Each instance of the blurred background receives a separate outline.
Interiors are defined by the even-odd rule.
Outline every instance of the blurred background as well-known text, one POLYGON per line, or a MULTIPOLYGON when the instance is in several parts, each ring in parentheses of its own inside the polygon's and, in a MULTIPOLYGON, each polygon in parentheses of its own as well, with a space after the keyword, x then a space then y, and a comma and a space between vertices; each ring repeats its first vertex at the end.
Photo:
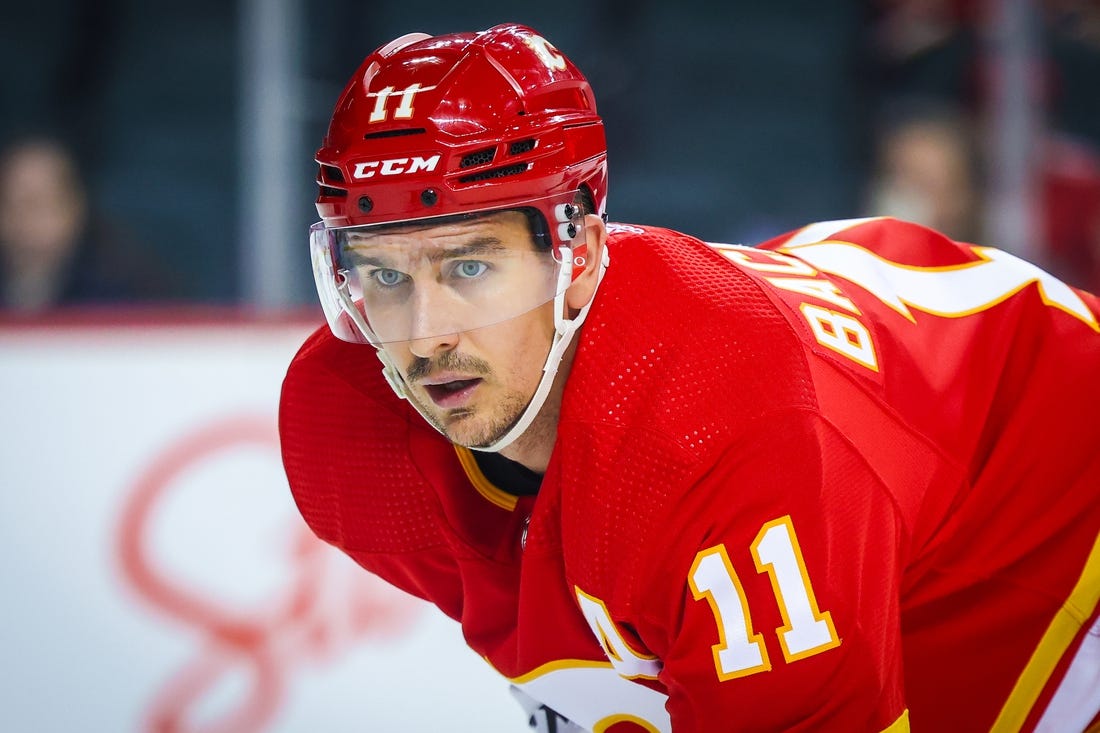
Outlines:
POLYGON ((173 3, 130 0, 53 0, 39 3, 5 3, 0 35, 0 138, 4 143, 0 236, 4 244, 4 295, 9 308, 110 299, 255 306, 263 309, 312 305, 304 232, 313 220, 313 156, 341 87, 369 51, 402 33, 480 29, 505 20, 524 21, 544 33, 590 76, 607 126, 611 163, 610 214, 614 220, 672 226, 709 239, 751 243, 817 219, 889 212, 929 222, 955 237, 1004 247, 1039 261, 1076 284, 1096 287, 1100 224, 1100 94, 1100 5, 1090 0, 902 0, 672 3, 649 0, 563 0, 524 7, 500 0, 475 3, 270 0, 173 3), (35 139, 56 141, 65 160, 13 158, 12 149, 35 139), (42 242, 34 255, 30 219, 50 217, 56 222, 39 240, 84 239, 72 255, 60 241, 42 242), (49 197, 79 197, 78 212, 49 197), (51 283, 47 263, 70 276, 51 283))
POLYGON ((998 246, 1033 260, 1075 285, 1100 291, 1100 6, 1095 0, 909 0, 669 2, 650 0, 559 0, 553 3, 306 0, 47 0, 5 3, 0 18, 0 583, 0 730, 220 731, 522 730, 524 721, 501 680, 464 647, 454 623, 376 582, 308 534, 293 507, 279 461, 276 415, 280 382, 298 344, 323 321, 312 290, 305 232, 315 216, 314 155, 340 90, 368 52, 406 32, 446 33, 519 20, 541 31, 590 77, 608 130, 611 220, 669 226, 709 240, 751 244, 817 220, 885 213, 921 221, 961 240, 998 246))

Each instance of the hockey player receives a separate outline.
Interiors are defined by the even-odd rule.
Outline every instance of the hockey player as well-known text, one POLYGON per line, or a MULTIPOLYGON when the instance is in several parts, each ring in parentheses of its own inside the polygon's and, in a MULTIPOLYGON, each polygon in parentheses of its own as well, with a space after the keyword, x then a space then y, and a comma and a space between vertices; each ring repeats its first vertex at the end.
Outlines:
POLYGON ((714 244, 659 228, 605 223, 607 172, 604 134, 588 82, 561 51, 529 28, 505 24, 480 33, 404 36, 370 54, 343 92, 318 155, 321 221, 311 231, 312 259, 328 326, 309 337, 289 368, 279 420, 285 465, 298 508, 316 534, 392 584, 435 604, 460 623, 467 643, 511 682, 537 721, 592 731, 1081 731, 1097 721, 1100 669, 1100 302, 1003 251, 954 242, 917 225, 881 218, 817 223, 754 248, 714 244))

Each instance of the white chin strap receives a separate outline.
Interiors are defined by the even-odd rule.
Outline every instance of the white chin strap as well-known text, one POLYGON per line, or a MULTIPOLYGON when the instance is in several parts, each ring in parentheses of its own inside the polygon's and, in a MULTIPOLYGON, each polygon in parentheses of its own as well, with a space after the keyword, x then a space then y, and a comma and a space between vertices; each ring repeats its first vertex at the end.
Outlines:
MULTIPOLYGON (((571 281, 571 255, 567 247, 563 254, 561 267, 558 277, 557 293, 554 298, 555 332, 550 349, 544 363, 542 376, 534 394, 517 420, 507 432, 491 444, 469 449, 484 452, 498 452, 508 446, 526 431, 541 409, 553 385, 562 358, 576 332, 585 320, 609 264, 609 254, 605 245, 597 277, 597 284, 592 297, 573 319, 566 318, 565 292, 571 281)), ((383 348, 378 348, 376 352, 383 365, 383 373, 387 381, 399 398, 407 399, 406 381, 383 348)), ((437 430, 443 431, 419 409, 415 401, 409 401, 437 430)))

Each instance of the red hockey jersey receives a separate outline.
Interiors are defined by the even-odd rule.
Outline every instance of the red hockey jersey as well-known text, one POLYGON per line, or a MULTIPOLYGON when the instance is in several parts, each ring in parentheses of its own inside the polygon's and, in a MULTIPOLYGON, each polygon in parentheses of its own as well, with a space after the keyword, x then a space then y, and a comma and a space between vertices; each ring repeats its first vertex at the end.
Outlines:
POLYGON ((755 248, 709 244, 661 229, 611 225, 609 269, 583 329, 563 401, 557 443, 537 497, 516 497, 485 479, 469 451, 451 445, 387 387, 371 350, 317 331, 297 354, 284 383, 280 421, 285 466, 296 502, 311 528, 369 570, 459 619, 468 644, 529 695, 591 731, 960 731, 1037 729, 1084 729, 1100 706, 1095 685, 1100 587, 1100 303, 1007 253, 953 242, 924 228, 886 218, 818 223, 755 248))

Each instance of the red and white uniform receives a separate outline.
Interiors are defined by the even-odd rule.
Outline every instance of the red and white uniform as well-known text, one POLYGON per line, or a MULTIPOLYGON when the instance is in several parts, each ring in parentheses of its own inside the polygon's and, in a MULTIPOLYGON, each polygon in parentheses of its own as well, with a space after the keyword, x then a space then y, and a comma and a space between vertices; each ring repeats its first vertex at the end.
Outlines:
POLYGON ((1053 697, 1043 730, 1083 729, 1096 713, 1095 665, 1100 567, 1100 302, 1003 252, 957 244, 927 229, 887 218, 816 224, 753 249, 709 244, 667 230, 612 225, 610 266, 584 327, 564 396, 557 444, 537 497, 515 497, 485 480, 469 451, 453 447, 387 387, 371 349, 338 341, 323 328, 308 340, 289 368, 280 417, 285 465, 299 510, 316 533, 386 580, 435 604, 461 623, 468 644, 531 696, 588 729, 672 731, 927 731, 1034 730, 1053 697))

